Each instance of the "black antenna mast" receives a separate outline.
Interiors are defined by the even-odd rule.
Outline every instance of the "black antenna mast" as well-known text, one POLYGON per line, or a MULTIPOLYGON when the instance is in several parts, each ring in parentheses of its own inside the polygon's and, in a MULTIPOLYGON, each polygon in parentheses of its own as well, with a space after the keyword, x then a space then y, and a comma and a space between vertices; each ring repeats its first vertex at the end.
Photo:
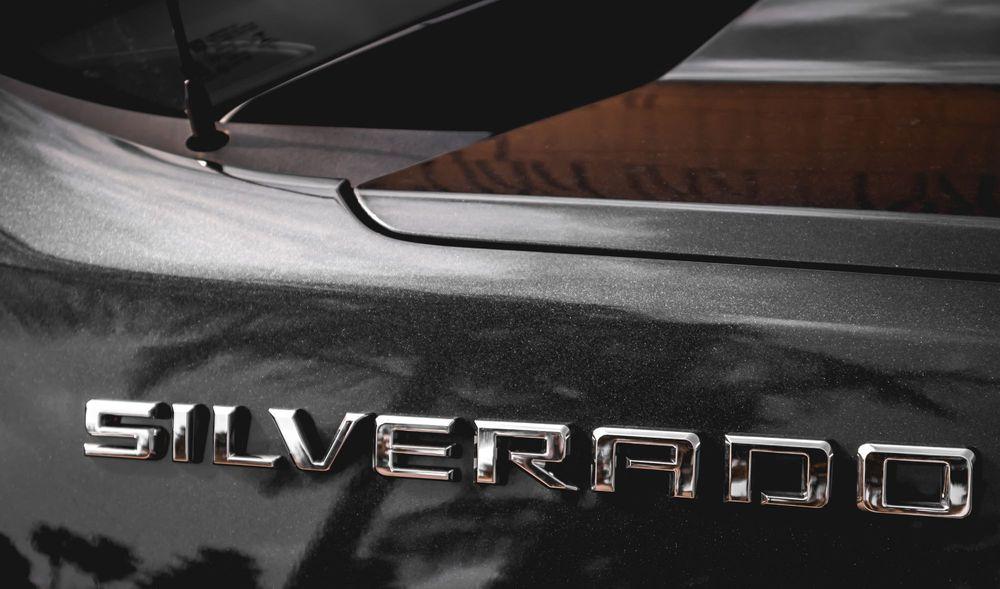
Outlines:
POLYGON ((198 66, 191 55, 179 7, 179 0, 166 0, 174 36, 180 59, 181 71, 184 78, 184 110, 189 122, 192 134, 185 143, 189 150, 200 152, 207 152, 216 150, 224 146, 230 140, 227 134, 218 129, 213 112, 213 107, 208 92, 199 74, 198 66))

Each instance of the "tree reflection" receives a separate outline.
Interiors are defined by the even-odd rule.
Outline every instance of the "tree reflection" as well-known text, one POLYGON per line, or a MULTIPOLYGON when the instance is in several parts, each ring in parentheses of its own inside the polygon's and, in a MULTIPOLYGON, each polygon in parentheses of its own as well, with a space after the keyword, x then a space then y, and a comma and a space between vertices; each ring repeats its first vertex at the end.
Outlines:
POLYGON ((30 578, 31 565, 29 560, 19 552, 12 542, 7 536, 0 534, 0 583, 4 587, 11 589, 19 589, 33 587, 30 578))
MULTIPOLYGON (((866 585, 892 580, 900 570, 931 583, 997 575, 998 530, 994 511, 960 522, 927 522, 914 518, 876 518, 853 507, 852 455, 836 450, 833 502, 827 510, 808 511, 720 504, 722 433, 755 430, 795 432, 810 415, 833 437, 914 432, 912 423, 989 425, 988 415, 995 415, 997 395, 979 393, 993 384, 986 369, 900 368, 890 356, 851 361, 848 345, 893 344, 894 334, 854 335, 825 343, 811 331, 806 345, 795 329, 764 331, 751 325, 665 318, 607 306, 521 298, 459 297, 412 293, 320 293, 263 289, 251 292, 179 281, 168 288, 109 278, 97 288, 54 273, 0 281, 0 296, 5 312, 27 332, 53 338, 85 332, 95 340, 140 342, 123 356, 124 374, 108 377, 138 399, 161 393, 174 380, 184 383, 183 394, 206 400, 216 392, 190 383, 215 383, 249 373, 268 383, 267 395, 293 403, 304 384, 343 378, 329 392, 331 406, 348 387, 353 397, 384 411, 425 415, 572 422, 575 428, 568 480, 583 485, 587 479, 588 431, 599 424, 696 429, 703 440, 702 496, 691 502, 669 501, 658 488, 631 487, 611 496, 542 494, 527 496, 512 487, 484 490, 470 481, 440 485, 445 499, 430 506, 415 499, 410 485, 434 483, 382 479, 365 466, 311 478, 316 482, 348 481, 318 512, 314 534, 287 581, 289 586, 372 586, 438 578, 447 568, 482 566, 497 585, 544 581, 550 585, 641 584, 651 579, 709 585, 738 577, 752 584, 774 579, 774 564, 782 564, 782 583, 814 584, 819 579, 866 585), (266 364, 281 365, 283 371, 253 372, 266 364), (967 393, 968 405, 953 403, 956 393, 967 393)), ((257 587, 262 571, 247 537, 246 553, 208 545, 164 568, 136 573, 137 561, 126 548, 104 537, 85 538, 44 524, 35 530, 31 544, 49 560, 55 580, 67 564, 91 575, 97 583, 124 578, 147 587, 216 584, 257 587)), ((278 470, 246 492, 298 501, 307 473, 278 470)), ((945 340, 941 352, 963 352, 958 344, 945 340)), ((463 434, 467 458, 471 435, 463 434)))
POLYGON ((208 548, 201 548, 195 557, 180 557, 179 563, 148 574, 137 585, 141 587, 158 588, 220 587, 237 587, 247 589, 259 587, 260 568, 253 558, 239 551, 208 548))
POLYGON ((136 572, 138 560, 128 547, 105 536, 96 536, 89 538, 79 535, 64 527, 53 527, 42 523, 33 530, 31 538, 32 547, 47 558, 51 568, 52 586, 58 586, 63 564, 68 564, 91 576, 96 585, 127 578, 136 572))

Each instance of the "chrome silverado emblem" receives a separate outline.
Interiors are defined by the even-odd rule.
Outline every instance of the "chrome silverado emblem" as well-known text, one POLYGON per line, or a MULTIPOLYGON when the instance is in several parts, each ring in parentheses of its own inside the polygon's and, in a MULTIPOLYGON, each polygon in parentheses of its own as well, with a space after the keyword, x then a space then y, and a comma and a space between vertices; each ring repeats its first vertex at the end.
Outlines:
MULTIPOLYGON (((857 507, 863 510, 878 513, 953 518, 961 518, 970 514, 974 453, 967 448, 934 447, 865 443, 857 449, 857 507), (895 463, 922 463, 941 468, 940 494, 935 501, 891 501, 889 467, 895 463)), ((590 490, 603 493, 616 493, 616 471, 621 463, 628 469, 669 473, 671 482, 665 494, 678 499, 696 498, 701 440, 694 432, 604 426, 594 429, 590 490), (639 446, 663 448, 667 457, 658 460, 631 458, 628 451, 639 446)), ((833 448, 824 440, 726 434, 724 502, 748 503, 752 501, 752 469, 755 456, 778 454, 799 458, 802 474, 799 488, 788 490, 759 490, 761 505, 822 508, 830 501, 833 448)), ((130 446, 84 443, 85 455, 146 460, 160 457, 167 435, 161 426, 121 425, 122 418, 172 418, 172 453, 174 462, 191 462, 198 405, 92 399, 86 405, 85 427, 91 436, 129 440, 130 446)), ((564 461, 569 456, 571 431, 568 425, 474 419, 475 483, 498 484, 497 469, 501 463, 500 441, 538 440, 543 449, 536 452, 508 450, 504 459, 550 489, 575 492, 579 488, 556 477, 550 466, 564 461)), ((454 444, 420 445, 399 441, 397 434, 452 435, 459 419, 380 415, 374 421, 373 469, 382 476, 450 481, 457 479, 455 468, 416 467, 396 461, 401 457, 448 458, 454 454, 454 444)), ((308 441, 316 437, 307 429, 308 417, 301 409, 269 409, 293 464, 302 471, 329 472, 354 429, 373 414, 346 413, 325 453, 317 452, 308 441)), ((245 421, 238 418, 250 415, 245 407, 213 406, 213 463, 222 465, 275 468, 284 456, 246 454, 245 421)))

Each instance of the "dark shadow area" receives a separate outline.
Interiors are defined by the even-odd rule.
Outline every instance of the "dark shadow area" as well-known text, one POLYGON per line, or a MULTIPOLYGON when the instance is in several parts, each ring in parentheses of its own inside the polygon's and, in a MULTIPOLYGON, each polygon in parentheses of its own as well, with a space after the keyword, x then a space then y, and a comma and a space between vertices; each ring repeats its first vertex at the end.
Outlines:
MULTIPOLYGON (((31 542, 36 551, 47 559, 51 567, 50 587, 61 587, 62 569, 64 565, 70 565, 91 576, 96 587, 114 581, 134 580, 136 586, 153 588, 194 587, 238 587, 251 589, 259 586, 260 569, 255 559, 241 552, 229 549, 201 548, 194 557, 178 557, 178 563, 157 570, 139 571, 139 561, 126 546, 106 536, 84 537, 65 528, 39 524, 32 533, 31 542)), ((13 546, 5 536, 0 535, 0 565, 3 565, 4 587, 32 586, 28 578, 30 563, 13 546)))
POLYGON ((59 586, 62 567, 67 564, 90 576, 97 586, 113 581, 117 581, 129 578, 136 572, 139 562, 130 548, 103 535, 87 537, 76 533, 64 527, 39 524, 31 534, 31 543, 37 552, 45 556, 51 567, 52 586, 59 586))
POLYGON ((19 552, 17 548, 6 535, 0 534, 0 584, 11 589, 18 589, 34 587, 30 580, 31 564, 29 560, 19 552))
POLYGON ((260 586, 258 579, 261 571, 254 559, 243 553, 235 550, 224 550, 209 548, 200 548, 195 557, 179 557, 179 563, 147 574, 136 585, 140 587, 154 588, 227 587, 236 587, 252 589, 260 586))
POLYGON ((726 0, 703 5, 633 1, 584 3, 565 1, 502 0, 369 50, 258 98, 238 112, 236 121, 356 127, 467 130, 500 132, 620 93, 659 78, 696 49, 753 2, 742 0, 726 0))

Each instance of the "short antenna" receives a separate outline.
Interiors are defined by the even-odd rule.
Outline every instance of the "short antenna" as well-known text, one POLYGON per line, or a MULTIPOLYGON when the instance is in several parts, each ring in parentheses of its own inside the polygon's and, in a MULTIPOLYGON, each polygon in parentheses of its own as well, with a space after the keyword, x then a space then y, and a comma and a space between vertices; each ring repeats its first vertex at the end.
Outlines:
POLYGON ((180 59, 181 71, 184 78, 184 110, 189 122, 192 134, 185 142, 188 149, 198 152, 214 151, 226 145, 229 139, 228 135, 217 127, 209 94, 199 74, 199 69, 191 54, 182 19, 178 0, 166 0, 167 6, 180 59))

